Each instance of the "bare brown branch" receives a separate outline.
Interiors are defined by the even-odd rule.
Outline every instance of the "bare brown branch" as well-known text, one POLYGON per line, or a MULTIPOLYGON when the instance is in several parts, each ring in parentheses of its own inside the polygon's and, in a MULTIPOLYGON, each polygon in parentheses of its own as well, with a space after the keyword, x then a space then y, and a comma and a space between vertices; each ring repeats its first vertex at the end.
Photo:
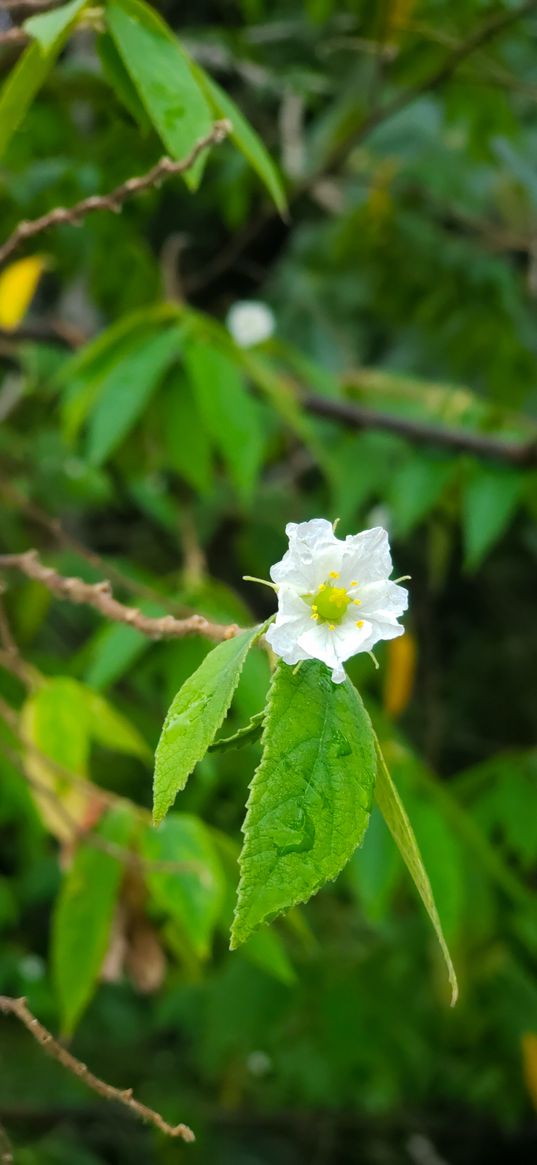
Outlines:
POLYGON ((119 214, 125 202, 135 195, 158 185, 167 178, 182 174, 191 167, 202 153, 212 146, 221 143, 228 135, 232 127, 230 121, 222 120, 214 123, 212 130, 204 137, 198 141, 186 158, 177 161, 165 156, 144 175, 130 178, 106 195, 94 195, 80 201, 69 208, 58 207, 34 220, 22 221, 0 248, 0 263, 4 262, 24 242, 56 225, 65 224, 76 225, 87 215, 104 210, 119 214))
POLYGON ((13 44, 24 44, 29 40, 28 35, 22 28, 16 27, 12 27, 8 29, 0 31, 0 47, 13 44))
POLYGON ((104 1099, 117 1102, 125 1106, 140 1119, 151 1124, 167 1136, 181 1139, 189 1143, 195 1140, 193 1131, 185 1124, 171 1125, 157 1112, 136 1099, 132 1089, 119 1089, 94 1075, 85 1064, 76 1058, 54 1038, 30 1011, 25 998, 15 998, 0 995, 0 1013, 16 1017, 27 1029, 39 1045, 65 1069, 104 1099))
POLYGON ((66 530, 59 519, 50 515, 32 500, 26 497, 9 481, 0 481, 0 495, 23 512, 32 522, 40 526, 50 534, 58 545, 72 551, 90 566, 106 575, 114 584, 131 593, 159 604, 167 611, 178 616, 185 616, 191 613, 185 604, 172 601, 164 594, 152 587, 126 575, 101 555, 81 542, 66 530))
POLYGON ((54 595, 74 603, 87 605, 98 611, 103 617, 132 627, 151 639, 181 638, 191 634, 198 634, 217 642, 232 638, 240 630, 236 624, 225 625, 211 622, 202 616, 196 614, 180 620, 169 614, 158 618, 146 616, 137 608, 127 606, 115 599, 108 581, 89 584, 76 577, 65 577, 42 563, 36 550, 32 549, 21 554, 0 555, 0 570, 17 570, 28 578, 41 583, 54 595))
POLYGON ((303 407, 310 413, 332 419, 353 428, 362 429, 377 429, 394 433, 417 443, 426 443, 485 458, 496 459, 521 468, 537 465, 537 436, 523 442, 508 442, 499 437, 469 430, 444 427, 371 409, 348 400, 337 400, 304 392, 300 398, 303 407))
POLYGON ((61 0, 0 0, 0 11, 11 11, 15 10, 35 12, 39 12, 56 7, 63 1, 61 0))

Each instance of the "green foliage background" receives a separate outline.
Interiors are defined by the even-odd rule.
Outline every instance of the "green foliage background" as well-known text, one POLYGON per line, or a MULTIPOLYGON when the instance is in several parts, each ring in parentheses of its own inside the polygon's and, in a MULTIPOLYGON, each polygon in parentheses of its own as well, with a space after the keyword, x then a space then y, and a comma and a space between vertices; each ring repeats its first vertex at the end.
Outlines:
MULTIPOLYGON (((153 643, 10 573, 4 606, 21 653, 49 682, 30 695, 10 670, 0 670, 1 699, 21 717, 16 736, 0 718, 0 993, 24 994, 45 1024, 72 1036, 72 1049, 96 1071, 198 1132, 194 1148, 170 1142, 86 1093, 7 1019, 0 1027, 0 1121, 10 1130, 20 1165, 95 1165, 99 1162, 385 1163, 529 1161, 535 1153, 537 999, 535 669, 536 470, 367 426, 362 432, 315 416, 300 405, 297 391, 344 399, 393 417, 520 442, 534 439, 537 398, 535 105, 537 8, 476 49, 443 84, 434 80, 443 63, 472 32, 515 7, 472 0, 278 3, 157 5, 190 56, 224 91, 223 97, 200 72, 186 72, 188 127, 177 110, 180 49, 157 30, 150 55, 125 36, 138 0, 110 0, 105 15, 83 19, 65 46, 35 49, 16 90, 17 49, 2 48, 2 236, 23 219, 102 191, 150 167, 167 150, 182 158, 231 97, 259 137, 243 126, 199 168, 195 193, 178 178, 129 202, 121 215, 101 213, 42 235, 26 253, 47 255, 47 266, 28 317, 1 338, 0 431, 1 553, 36 547, 61 573, 112 581, 116 594, 149 614, 194 611, 247 626, 272 614, 272 596, 240 581, 245 573, 264 577, 284 550, 286 521, 340 515, 343 534, 380 522, 391 530, 396 572, 412 575, 408 629, 416 643, 417 670, 382 646, 378 673, 360 656, 350 664, 416 829, 460 979, 461 1003, 449 1011, 444 971, 419 903, 380 817, 375 812, 365 843, 336 884, 234 953, 227 950, 244 805, 260 747, 207 754, 157 835, 150 827, 152 755, 169 702, 211 646, 200 638, 153 643), (253 349, 238 348, 224 323, 237 299, 261 299, 275 314, 275 336, 253 349), (93 799, 46 767, 46 756, 123 799, 98 820, 93 799), (364 133, 384 103, 423 83, 423 94, 364 133), (57 800, 87 832, 73 855, 57 800), (100 837, 140 855, 128 868, 97 843, 100 837), (35 781, 52 783, 56 800, 35 797, 35 781), (23 116, 42 62, 44 85, 23 116), (283 219, 277 209, 283 182, 290 207, 283 219), (402 690, 401 711, 392 716, 394 686, 402 690)), ((230 732, 262 708, 269 676, 266 654, 252 651, 233 701, 230 732)))

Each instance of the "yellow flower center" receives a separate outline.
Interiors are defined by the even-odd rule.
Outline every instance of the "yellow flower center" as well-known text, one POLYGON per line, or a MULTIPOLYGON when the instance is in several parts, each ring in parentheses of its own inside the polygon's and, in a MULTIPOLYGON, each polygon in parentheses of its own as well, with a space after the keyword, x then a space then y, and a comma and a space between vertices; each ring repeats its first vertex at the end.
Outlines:
MULTIPOLYGON (((335 626, 341 622, 351 602, 357 606, 361 606, 361 600, 352 597, 344 587, 335 586, 331 580, 339 579, 339 572, 331 571, 326 582, 322 583, 315 594, 309 593, 301 596, 306 603, 311 606, 311 619, 317 622, 327 623, 331 631, 335 630, 335 626)), ((353 589, 358 585, 356 580, 352 580, 350 585, 353 589)), ((357 627, 363 627, 363 620, 356 623, 357 627)))
POLYGON ((347 610, 351 600, 345 588, 335 586, 327 583, 321 585, 314 596, 312 606, 312 617, 317 616, 319 620, 331 624, 336 624, 340 623, 347 610))

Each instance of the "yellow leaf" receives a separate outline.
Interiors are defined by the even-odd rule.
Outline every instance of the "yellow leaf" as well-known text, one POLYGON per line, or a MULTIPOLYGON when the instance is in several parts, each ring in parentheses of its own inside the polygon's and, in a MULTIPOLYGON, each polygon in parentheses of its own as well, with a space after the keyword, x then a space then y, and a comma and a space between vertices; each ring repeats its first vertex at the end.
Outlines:
POLYGON ((85 785, 89 747, 86 728, 79 704, 73 701, 73 683, 66 677, 59 677, 46 683, 30 695, 21 709, 20 720, 21 735, 27 747, 24 759, 24 765, 33 798, 45 826, 62 843, 72 842, 92 814, 95 798, 90 787, 85 785))
POLYGON ((388 652, 388 665, 384 690, 384 708, 391 716, 396 717, 404 711, 410 699, 414 684, 417 649, 416 641, 413 635, 407 631, 404 635, 396 639, 389 641, 388 652))
POLYGON ((529 1032, 523 1035, 521 1039, 524 1076, 526 1087, 534 1107, 537 1112, 537 1033, 529 1032))
POLYGON ((46 265, 43 256, 36 255, 17 261, 6 268, 0 275, 0 326, 7 330, 12 330, 16 328, 24 317, 33 298, 40 278, 46 265))

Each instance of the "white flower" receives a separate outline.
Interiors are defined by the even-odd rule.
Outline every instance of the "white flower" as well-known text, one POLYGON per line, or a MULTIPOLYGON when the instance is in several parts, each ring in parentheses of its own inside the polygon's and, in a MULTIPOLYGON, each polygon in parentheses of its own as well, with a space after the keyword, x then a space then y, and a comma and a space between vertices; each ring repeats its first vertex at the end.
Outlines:
POLYGON ((253 346, 269 338, 274 332, 275 322, 273 314, 270 308, 261 301, 239 301, 233 305, 228 314, 226 322, 228 329, 236 343, 241 347, 248 347, 253 346))
POLYGON ((342 540, 335 536, 331 523, 323 518, 299 524, 289 523, 286 528, 290 546, 282 559, 271 568, 271 578, 277 586, 278 610, 275 622, 267 629, 266 637, 275 653, 290 665, 309 659, 319 659, 331 668, 333 681, 340 684, 346 678, 342 663, 357 653, 370 650, 379 640, 396 638, 405 630, 396 620, 407 608, 408 592, 389 579, 392 565, 387 532, 378 526, 342 540))

